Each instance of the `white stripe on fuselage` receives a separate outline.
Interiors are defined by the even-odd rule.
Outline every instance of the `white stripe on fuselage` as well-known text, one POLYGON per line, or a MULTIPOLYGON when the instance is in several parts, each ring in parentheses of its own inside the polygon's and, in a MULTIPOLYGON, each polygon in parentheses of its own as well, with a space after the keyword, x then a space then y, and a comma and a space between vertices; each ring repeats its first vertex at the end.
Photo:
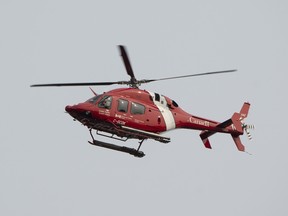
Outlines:
POLYGON ((167 102, 164 96, 160 95, 160 100, 158 101, 155 100, 155 93, 151 92, 149 92, 149 93, 153 99, 154 104, 155 104, 161 113, 164 119, 165 125, 166 125, 166 129, 167 131, 175 128, 175 121, 172 113, 167 105, 167 102))

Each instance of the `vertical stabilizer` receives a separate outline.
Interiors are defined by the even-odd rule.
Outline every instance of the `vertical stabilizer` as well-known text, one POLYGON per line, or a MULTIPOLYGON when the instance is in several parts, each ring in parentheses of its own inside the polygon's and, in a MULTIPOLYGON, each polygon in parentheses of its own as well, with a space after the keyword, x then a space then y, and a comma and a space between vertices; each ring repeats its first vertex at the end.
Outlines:
POLYGON ((236 136, 232 135, 232 137, 235 143, 237 148, 238 148, 239 151, 243 151, 244 153, 245 149, 245 146, 243 145, 239 136, 236 136))
POLYGON ((245 102, 242 107, 240 111, 241 117, 244 118, 242 119, 247 118, 250 106, 250 103, 246 102, 245 102))

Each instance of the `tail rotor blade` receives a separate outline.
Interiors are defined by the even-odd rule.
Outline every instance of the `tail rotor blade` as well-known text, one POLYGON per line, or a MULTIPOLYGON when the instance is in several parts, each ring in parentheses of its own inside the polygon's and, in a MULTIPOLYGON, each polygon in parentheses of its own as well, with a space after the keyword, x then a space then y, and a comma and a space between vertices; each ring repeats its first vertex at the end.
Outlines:
POLYGON ((242 126, 244 129, 246 133, 249 140, 252 140, 252 136, 249 129, 253 129, 251 130, 255 129, 255 126, 254 125, 246 124, 242 122, 242 126))
POLYGON ((245 130, 245 131, 249 140, 252 140, 252 136, 250 132, 246 127, 245 130))

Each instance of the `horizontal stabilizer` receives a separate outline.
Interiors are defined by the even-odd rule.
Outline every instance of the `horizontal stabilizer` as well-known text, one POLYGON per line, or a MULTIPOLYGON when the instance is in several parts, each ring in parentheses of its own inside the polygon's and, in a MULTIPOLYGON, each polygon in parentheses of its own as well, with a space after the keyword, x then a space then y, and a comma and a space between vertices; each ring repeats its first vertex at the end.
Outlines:
MULTIPOLYGON (((210 142, 208 138, 209 137, 215 134, 216 132, 217 131, 212 131, 206 130, 201 132, 200 136, 205 147, 210 149, 212 148, 210 142)), ((227 127, 231 125, 232 124, 232 120, 230 119, 227 120, 221 123, 216 126, 217 128, 222 129, 227 127)))
MULTIPOLYGON (((205 147, 211 149, 212 148, 209 140, 208 137, 202 137, 202 133, 201 132, 200 136, 202 140, 205 147)), ((203 132, 204 136, 207 136, 204 134, 203 132)))

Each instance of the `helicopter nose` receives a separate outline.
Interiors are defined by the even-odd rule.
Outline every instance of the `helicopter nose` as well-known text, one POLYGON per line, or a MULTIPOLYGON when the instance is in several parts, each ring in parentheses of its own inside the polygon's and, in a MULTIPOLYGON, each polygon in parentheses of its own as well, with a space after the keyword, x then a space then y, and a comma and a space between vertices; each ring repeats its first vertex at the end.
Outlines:
POLYGON ((79 111, 80 111, 77 105, 71 105, 73 106, 67 105, 65 108, 66 112, 72 116, 73 118, 77 118, 78 114, 79 116, 79 111))
POLYGON ((90 119, 92 116, 92 114, 90 110, 86 107, 87 105, 83 103, 82 104, 72 105, 73 106, 67 105, 65 108, 66 112, 71 116, 72 116, 74 120, 77 120, 81 122, 86 125, 88 120, 86 119, 90 119))
POLYGON ((77 116, 81 115, 85 114, 84 115, 88 116, 92 113, 88 110, 90 109, 87 109, 86 104, 78 104, 76 105, 71 105, 73 106, 67 105, 65 108, 66 112, 70 114, 71 115, 76 118, 77 116))
POLYGON ((70 115, 78 113, 80 111, 77 105, 71 105, 73 106, 67 105, 65 108, 66 112, 70 114, 70 115))
POLYGON ((73 106, 67 105, 65 108, 66 112, 70 113, 73 109, 73 106))

